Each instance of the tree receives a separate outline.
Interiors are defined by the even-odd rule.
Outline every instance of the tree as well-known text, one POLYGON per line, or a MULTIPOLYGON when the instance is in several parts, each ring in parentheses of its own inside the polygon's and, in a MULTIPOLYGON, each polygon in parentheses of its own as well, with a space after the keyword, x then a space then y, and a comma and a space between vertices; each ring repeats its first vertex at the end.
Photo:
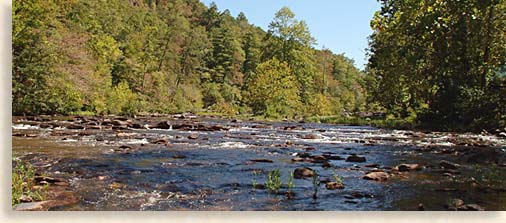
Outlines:
POLYGON ((281 62, 275 58, 260 64, 257 68, 257 73, 252 76, 248 85, 247 93, 248 103, 256 114, 261 114, 267 117, 292 117, 303 112, 300 109, 300 99, 297 93, 297 83, 291 70, 286 62, 281 62))

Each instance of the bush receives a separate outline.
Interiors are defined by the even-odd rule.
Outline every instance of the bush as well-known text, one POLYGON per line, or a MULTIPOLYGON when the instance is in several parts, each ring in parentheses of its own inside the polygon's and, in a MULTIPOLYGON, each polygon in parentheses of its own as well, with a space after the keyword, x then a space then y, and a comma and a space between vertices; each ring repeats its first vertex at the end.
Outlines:
POLYGON ((139 109, 141 104, 139 100, 137 95, 131 91, 127 83, 123 81, 116 86, 112 89, 107 100, 107 108, 109 114, 128 115, 132 115, 137 113, 139 109))

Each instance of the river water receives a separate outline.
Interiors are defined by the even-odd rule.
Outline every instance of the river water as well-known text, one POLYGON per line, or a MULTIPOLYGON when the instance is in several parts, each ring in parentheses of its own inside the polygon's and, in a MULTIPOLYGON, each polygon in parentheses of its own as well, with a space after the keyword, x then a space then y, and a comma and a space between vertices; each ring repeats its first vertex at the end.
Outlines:
POLYGON ((79 199, 75 202, 52 206, 48 210, 141 210, 145 211, 188 210, 410 210, 418 210, 422 205, 424 210, 446 210, 453 199, 460 199, 467 204, 476 204, 487 210, 506 210, 506 195, 504 182, 506 139, 488 135, 400 131, 361 127, 289 122, 268 122, 225 120, 214 118, 181 119, 168 117, 148 117, 126 120, 128 127, 121 123, 110 123, 102 118, 89 120, 79 117, 52 117, 41 119, 14 117, 13 122, 13 154, 16 158, 34 165, 39 174, 64 179, 69 183, 66 189, 79 199), (306 166, 317 172, 320 185, 315 185, 312 178, 293 179, 292 197, 286 197, 288 177, 295 169, 306 166), (258 186, 267 183, 267 172, 280 169, 282 186, 277 193, 258 186), (390 178, 383 181, 365 180, 364 175, 371 172, 386 172, 390 178), (340 177, 345 189, 329 190, 324 186, 327 181, 335 181, 335 176, 340 177), (404 172, 397 170, 396 166, 401 164, 418 164, 421 169, 404 172), (346 162, 346 158, 353 155, 366 158, 366 162, 346 162), (168 121, 169 129, 157 128, 156 123, 168 121), (458 166, 448 169, 443 167, 442 161, 447 161, 458 166), (185 123, 187 128, 174 129, 171 124, 185 123), (193 128, 189 126, 218 126, 218 129, 193 128), (322 163, 314 160, 320 155, 329 158, 322 163), (317 186, 316 199, 312 194, 317 186), (138 124, 134 129, 132 123, 138 124))

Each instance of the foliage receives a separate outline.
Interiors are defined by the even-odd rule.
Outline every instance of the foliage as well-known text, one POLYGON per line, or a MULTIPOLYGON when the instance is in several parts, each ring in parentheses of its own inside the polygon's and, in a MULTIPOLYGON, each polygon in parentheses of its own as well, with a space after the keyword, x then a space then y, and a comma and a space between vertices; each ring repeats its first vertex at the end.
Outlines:
POLYGON ((248 85, 247 93, 248 103, 256 114, 262 114, 268 117, 278 117, 280 116, 287 117, 302 113, 296 109, 300 108, 300 100, 297 91, 297 85, 294 77, 290 69, 286 63, 280 62, 275 58, 261 64, 256 68, 257 72, 254 76, 252 76, 248 85))
POLYGON ((278 191, 281 187, 282 183, 281 182, 281 173, 279 169, 274 170, 270 171, 268 173, 267 179, 266 186, 270 191, 274 192, 278 192, 278 191))
POLYGON ((498 0, 486 1, 417 1, 405 0, 403 1, 381 1, 382 7, 371 22, 374 32, 370 39, 368 73, 372 76, 368 80, 370 101, 378 102, 386 108, 388 112, 402 119, 410 116, 421 121, 426 125, 442 129, 468 130, 495 129, 504 125, 505 108, 500 95, 504 95, 504 78, 494 74, 505 66, 506 51, 504 47, 506 40, 505 30, 506 2, 498 0))
POLYGON ((31 197, 33 200, 40 201, 45 199, 43 192, 46 189, 38 190, 34 189, 35 183, 33 180, 35 175, 35 171, 33 167, 30 163, 24 163, 21 161, 13 159, 12 184, 12 206, 13 206, 21 202, 20 199, 23 196, 31 197))
POLYGON ((220 11, 215 3, 208 7, 199 1, 189 0, 163 1, 125 1, 121 0, 101 1, 63 1, 55 0, 43 1, 13 1, 13 114, 18 115, 95 113, 100 114, 134 114, 138 112, 174 113, 179 112, 198 112, 203 109, 230 115, 252 112, 275 118, 295 117, 306 114, 311 115, 340 114, 343 108, 350 110, 362 109, 364 103, 361 98, 365 93, 362 84, 362 73, 355 68, 352 60, 332 52, 314 49, 315 41, 304 21, 296 19, 293 12, 285 6, 276 14, 267 32, 249 23, 245 14, 241 13, 236 17, 231 16, 228 10, 220 11), (268 95, 260 89, 269 89, 274 95, 268 95))

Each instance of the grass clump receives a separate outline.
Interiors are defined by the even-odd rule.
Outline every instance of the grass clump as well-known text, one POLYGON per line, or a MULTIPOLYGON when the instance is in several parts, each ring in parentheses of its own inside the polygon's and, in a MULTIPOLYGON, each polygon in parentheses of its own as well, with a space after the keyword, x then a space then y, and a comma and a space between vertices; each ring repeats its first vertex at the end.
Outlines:
POLYGON ((280 189, 282 184, 281 181, 281 173, 279 169, 275 169, 277 170, 269 171, 268 174, 268 178, 266 183, 266 187, 270 190, 269 191, 275 192, 277 193, 279 189, 280 189))
POLYGON ((46 184, 42 189, 34 189, 35 184, 34 180, 35 174, 35 170, 30 163, 25 163, 21 161, 15 159, 13 160, 12 183, 12 207, 22 202, 23 198, 27 198, 36 201, 41 201, 45 199, 43 192, 48 189, 46 184))

